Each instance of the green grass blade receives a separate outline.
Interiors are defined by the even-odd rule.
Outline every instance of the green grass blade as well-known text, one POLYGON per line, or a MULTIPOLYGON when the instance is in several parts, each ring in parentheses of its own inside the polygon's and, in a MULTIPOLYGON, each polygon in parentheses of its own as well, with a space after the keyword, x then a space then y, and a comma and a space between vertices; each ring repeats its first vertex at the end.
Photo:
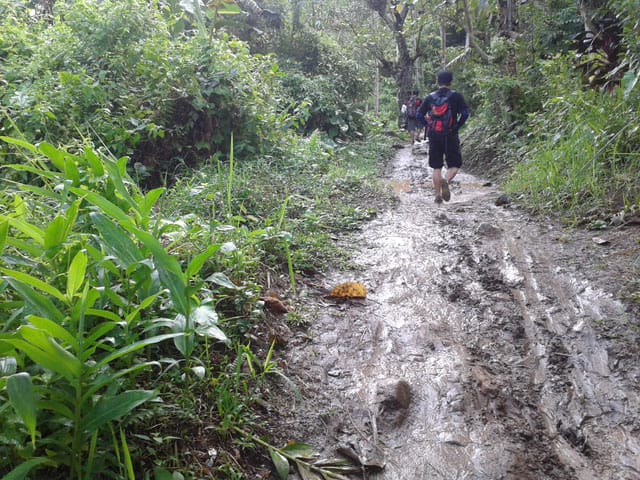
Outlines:
POLYGON ((122 428, 120 428, 120 436, 122 447, 125 465, 127 473, 127 478, 130 480, 135 480, 135 475, 131 457, 130 451, 127 443, 125 434, 122 428))

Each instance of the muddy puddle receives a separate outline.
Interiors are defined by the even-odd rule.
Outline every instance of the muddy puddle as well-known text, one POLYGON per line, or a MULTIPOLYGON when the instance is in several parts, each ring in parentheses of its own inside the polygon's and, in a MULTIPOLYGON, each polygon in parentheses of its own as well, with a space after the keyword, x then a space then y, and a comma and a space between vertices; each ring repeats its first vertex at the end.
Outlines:
POLYGON ((580 256, 590 253, 566 251, 564 244, 548 234, 551 227, 531 220, 508 205, 496 206, 500 191, 485 181, 462 173, 455 178, 450 203, 434 204, 430 170, 423 149, 406 147, 397 152, 386 177, 398 198, 398 204, 367 224, 352 243, 357 271, 335 273, 325 280, 328 287, 350 279, 363 283, 369 292, 365 301, 339 304, 321 299, 309 333, 292 338, 286 352, 288 375, 299 384, 305 400, 297 400, 287 421, 297 440, 306 441, 333 457, 339 449, 369 468, 359 477, 378 480, 531 479, 640 479, 640 370, 637 354, 628 350, 637 343, 626 328, 632 320, 618 301, 580 276, 580 256))

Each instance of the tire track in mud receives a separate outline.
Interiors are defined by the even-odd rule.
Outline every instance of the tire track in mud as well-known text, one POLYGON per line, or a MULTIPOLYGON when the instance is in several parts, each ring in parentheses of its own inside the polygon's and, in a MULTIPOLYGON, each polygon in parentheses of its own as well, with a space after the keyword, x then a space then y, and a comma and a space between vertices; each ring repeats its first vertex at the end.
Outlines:
MULTIPOLYGON (((638 363, 622 357, 602 335, 601 324, 612 322, 621 325, 627 321, 623 307, 606 294, 563 269, 561 246, 549 239, 543 226, 508 208, 495 207, 498 191, 473 177, 460 173, 454 184, 452 202, 439 206, 434 203, 426 157, 405 147, 393 160, 388 175, 390 184, 398 190, 399 205, 368 224, 353 244, 362 246, 354 255, 360 270, 352 275, 367 286, 370 292, 364 304, 324 305, 309 335, 289 345, 286 362, 297 367, 289 374, 302 385, 305 398, 288 420, 292 430, 331 455, 338 446, 355 453, 364 464, 386 466, 366 478, 386 480, 443 479, 559 479, 640 479, 640 408, 638 363)), ((347 281, 343 273, 334 273, 326 285, 347 281)))

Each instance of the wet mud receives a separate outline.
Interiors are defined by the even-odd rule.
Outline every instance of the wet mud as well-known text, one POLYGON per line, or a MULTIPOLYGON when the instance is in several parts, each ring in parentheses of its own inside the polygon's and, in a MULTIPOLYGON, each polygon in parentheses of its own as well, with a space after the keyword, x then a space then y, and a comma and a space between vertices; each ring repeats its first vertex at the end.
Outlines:
POLYGON ((303 398, 291 405, 291 414, 283 420, 293 439, 310 443, 329 455, 347 451, 368 469, 360 477, 378 480, 456 479, 493 480, 595 479, 640 480, 640 363, 638 359, 638 321, 614 295, 582 273, 582 263, 594 255, 589 249, 574 251, 546 224, 530 218, 505 202, 494 185, 461 172, 453 182, 451 202, 434 204, 430 170, 421 146, 399 150, 390 165, 386 180, 396 193, 399 203, 367 224, 350 243, 354 248, 355 272, 335 272, 323 280, 326 287, 353 279, 369 289, 366 300, 340 303, 318 298, 311 288, 307 294, 318 302, 317 316, 307 332, 291 339, 284 355, 288 376, 299 385, 303 398))

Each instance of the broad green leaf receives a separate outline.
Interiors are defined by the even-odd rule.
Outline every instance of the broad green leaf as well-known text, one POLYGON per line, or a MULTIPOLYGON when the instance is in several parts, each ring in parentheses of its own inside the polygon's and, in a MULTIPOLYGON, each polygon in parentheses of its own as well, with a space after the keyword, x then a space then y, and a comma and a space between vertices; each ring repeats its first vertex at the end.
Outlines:
POLYGON ((74 413, 72 409, 75 398, 66 398, 67 402, 62 401, 45 399, 41 400, 38 404, 38 410, 46 410, 56 414, 63 418, 70 419, 74 419, 74 413))
POLYGON ((69 302, 71 302, 73 297, 82 286, 85 280, 86 270, 88 260, 87 255, 84 251, 79 251, 72 261, 67 274, 67 290, 66 294, 69 302))
POLYGON ((96 371, 98 370, 112 361, 152 344, 158 343, 170 339, 183 335, 181 333, 173 333, 169 334, 159 335, 135 342, 124 347, 116 351, 111 353, 99 361, 92 369, 96 371))
POLYGON ((7 220, 2 220, 4 221, 0 221, 0 254, 2 254, 4 250, 6 244, 8 232, 9 224, 7 220))
MULTIPOLYGON (((1 272, 15 280, 27 286, 35 288, 56 298, 66 303, 66 297, 57 289, 48 283, 30 275, 22 272, 1 268, 0 269, 1 272)), ((12 282, 12 286, 17 282, 12 282)))
POLYGON ((187 295, 187 288, 185 277, 176 258, 168 253, 157 239, 150 234, 136 228, 132 229, 132 233, 152 252, 162 285, 169 290, 170 296, 176 310, 183 315, 188 316, 191 308, 191 304, 187 295))
MULTIPOLYGON (((25 240, 12 237, 7 237, 7 244, 11 245, 22 252, 27 254, 33 258, 37 258, 41 256, 44 252, 42 247, 34 243, 26 241, 25 240)), ((35 263, 30 260, 24 260, 22 264, 29 264, 34 265, 35 263)))
POLYGON ((14 194, 12 201, 14 211, 12 216, 6 218, 15 219, 22 219, 26 217, 30 210, 26 203, 20 195, 14 194))
POLYGON ((215 244, 211 245, 202 253, 193 258, 189 264, 186 271, 186 276, 190 278, 198 274, 206 261, 220 249, 220 244, 215 244))
POLYGON ((17 218, 11 218, 7 217, 11 226, 15 228, 25 235, 34 240, 39 244, 42 245, 44 244, 44 231, 40 228, 36 226, 24 221, 17 218))
POLYGON ((80 174, 74 158, 66 155, 64 166, 64 172, 67 179, 71 181, 74 186, 78 186, 80 183, 80 174))
POLYGON ((164 188, 157 188, 150 191, 144 196, 143 201, 139 206, 142 214, 145 218, 151 214, 153 207, 157 201, 163 194, 167 190, 164 188))
POLYGON ((124 269, 128 269, 130 266, 145 259, 140 250, 130 238, 128 233, 102 214, 96 213, 91 213, 90 218, 98 230, 103 241, 102 244, 107 254, 115 258, 119 266, 124 269))
POLYGON ((33 447, 35 448, 36 440, 37 412, 36 406, 38 401, 31 379, 28 373, 22 372, 9 377, 7 381, 7 389, 10 401, 16 412, 21 419, 30 434, 33 447))
POLYGON ((91 434, 102 426, 109 422, 122 417, 128 414, 141 404, 157 396, 156 391, 136 390, 127 391, 113 397, 105 398, 100 399, 87 414, 82 421, 82 430, 87 433, 91 434))
POLYGON ((217 272, 206 278, 206 280, 229 289, 237 290, 238 288, 226 275, 220 272, 217 272))
POLYGON ((86 316, 94 316, 105 319, 110 320, 114 322, 119 322, 122 320, 120 316, 113 312, 105 310, 99 309, 87 309, 86 313, 85 311, 86 316))
POLYGON ((132 223, 132 220, 127 213, 126 213, 116 205, 109 201, 109 200, 94 192, 71 186, 70 191, 94 205, 98 207, 108 216, 115 219, 122 224, 128 224, 132 223))
POLYGON ((182 332, 183 335, 174 339, 174 344, 180 353, 185 357, 190 357, 191 354, 195 346, 195 341, 193 333, 193 327, 187 328, 185 316, 181 314, 177 314, 175 319, 164 322, 157 322, 157 324, 165 324, 171 327, 173 332, 182 332))
MULTIPOLYGON (((50 171, 29 165, 19 164, 11 164, 5 166, 17 171, 24 171, 32 173, 42 178, 55 180, 59 179, 59 174, 55 172, 50 171)), ((59 199, 59 195, 49 190, 45 190, 41 188, 23 184, 17 186, 24 191, 32 191, 40 194, 44 196, 59 199)))
POLYGON ((279 450, 297 459, 310 459, 317 455, 317 453, 312 446, 304 443, 291 442, 284 447, 279 450))
MULTIPOLYGON (((118 193, 137 214, 140 213, 137 202, 134 201, 124 183, 123 178, 127 176, 126 171, 126 164, 128 160, 126 157, 122 157, 115 162, 110 159, 105 159, 103 165, 118 193)), ((130 182, 128 183, 132 184, 134 183, 130 182)))
POLYGON ((37 153, 37 151, 36 147, 28 142, 18 139, 10 137, 4 136, 0 136, 0 139, 6 142, 7 143, 15 145, 26 149, 33 153, 37 153))
POLYGON ((214 308, 208 305, 205 305, 195 308, 192 314, 192 325, 196 325, 196 332, 200 335, 210 338, 214 338, 223 342, 228 342, 228 339, 224 332, 218 327, 218 315, 214 308))
POLYGON ((130 368, 117 370, 116 373, 109 375, 99 375, 96 379, 82 396, 81 403, 83 403, 93 396, 97 392, 110 384, 114 384, 117 379, 124 377, 133 377, 133 374, 140 370, 142 370, 154 366, 161 367, 160 363, 155 361, 143 362, 145 363, 136 364, 130 368))
POLYGON ((53 371, 62 375, 69 380, 73 382, 78 380, 80 376, 82 367, 80 361, 69 352, 61 347, 58 343, 44 332, 29 326, 21 326, 18 331, 24 340, 14 338, 1 340, 12 345, 26 354, 35 362, 43 368, 53 371))
POLYGON ((55 306, 51 300, 18 280, 9 277, 7 280, 10 284, 24 300, 27 303, 37 312, 43 317, 49 318, 59 323, 62 323, 64 316, 55 306))
POLYGON ((155 468, 154 471, 154 480, 184 480, 184 476, 179 472, 174 472, 172 473, 167 470, 163 468, 155 468))
POLYGON ((85 158, 89 164, 94 173, 98 177, 104 176, 104 170, 103 165, 100 159, 96 153, 91 149, 87 147, 84 152, 85 154, 85 158))
POLYGON ((237 5, 233 4, 224 4, 222 7, 217 10, 217 13, 223 15, 233 15, 242 13, 242 10, 237 5))
POLYGON ((65 172, 65 160, 66 152, 58 149, 52 145, 46 142, 41 142, 38 146, 38 150, 48 158, 54 166, 57 169, 61 172, 65 172))
POLYGON ((159 293, 150 296, 146 298, 131 312, 126 316, 125 320, 127 324, 130 324, 138 315, 142 310, 146 309, 152 305, 157 298, 159 293))
POLYGON ((76 337, 59 324, 49 319, 32 315, 26 318, 34 327, 45 332, 52 337, 62 340, 72 347, 76 351, 78 351, 79 347, 76 337))
POLYGON ((3 477, 2 476, 2 480, 24 480, 27 476, 31 470, 40 465, 50 463, 50 459, 43 457, 34 457, 24 462, 3 477))
POLYGON ((44 248, 49 249, 60 245, 67 239, 67 230, 66 219, 61 216, 57 216, 44 230, 44 248))
POLYGON ((269 447, 269 452, 272 460, 277 472, 280 479, 283 480, 287 480, 289 475, 289 463, 286 457, 285 457, 275 449, 269 447))

